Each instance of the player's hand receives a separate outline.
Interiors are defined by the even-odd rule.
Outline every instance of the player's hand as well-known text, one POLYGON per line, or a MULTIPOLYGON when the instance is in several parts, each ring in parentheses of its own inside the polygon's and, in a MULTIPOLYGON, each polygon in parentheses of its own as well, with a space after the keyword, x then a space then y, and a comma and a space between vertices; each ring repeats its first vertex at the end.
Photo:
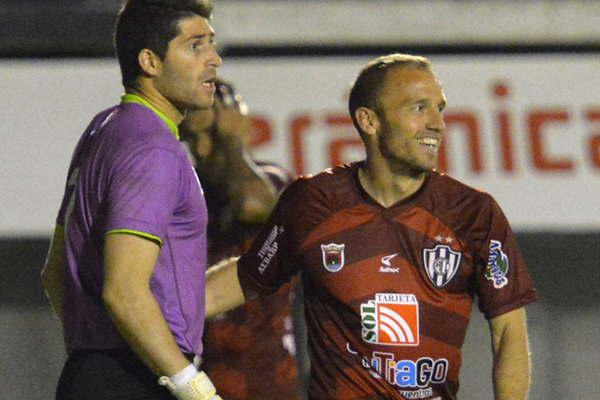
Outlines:
POLYGON ((219 102, 215 102, 214 110, 215 112, 216 130, 216 134, 220 139, 235 138, 240 141, 244 145, 248 145, 251 133, 252 127, 250 118, 239 111, 239 110, 225 106, 219 102))
POLYGON ((223 400, 220 396, 216 394, 216 389, 204 371, 197 371, 199 372, 184 384, 176 385, 168 377, 164 376, 159 379, 159 384, 167 387, 172 394, 179 400, 223 400))

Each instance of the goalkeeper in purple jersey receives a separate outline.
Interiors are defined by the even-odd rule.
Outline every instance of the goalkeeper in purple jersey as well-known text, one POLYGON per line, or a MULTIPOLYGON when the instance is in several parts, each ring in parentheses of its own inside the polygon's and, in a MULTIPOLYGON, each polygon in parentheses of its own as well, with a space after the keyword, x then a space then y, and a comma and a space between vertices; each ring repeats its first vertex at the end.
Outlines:
POLYGON ((123 6, 116 24, 115 41, 125 92, 119 104, 99 113, 84 132, 74 152, 50 250, 42 275, 43 285, 50 301, 63 326, 68 357, 59 382, 56 396, 57 400, 160 399, 211 400, 219 399, 211 382, 193 361, 202 355, 207 212, 202 189, 179 139, 178 125, 187 111, 213 107, 216 73, 221 61, 213 41, 214 33, 209 23, 213 7, 206 2, 194 0, 130 0, 123 6))

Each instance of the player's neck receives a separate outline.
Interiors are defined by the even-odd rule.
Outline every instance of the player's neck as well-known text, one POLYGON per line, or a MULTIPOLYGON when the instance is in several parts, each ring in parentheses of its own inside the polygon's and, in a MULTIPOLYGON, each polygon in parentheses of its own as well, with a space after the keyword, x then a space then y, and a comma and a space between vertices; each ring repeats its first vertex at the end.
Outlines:
POLYGON ((359 170, 358 175, 360 183, 364 190, 375 200, 384 207, 388 207, 410 196, 419 190, 425 181, 426 173, 422 171, 416 173, 413 171, 402 168, 393 168, 388 163, 367 158, 367 160, 359 170))
POLYGON ((179 125, 183 119, 183 115, 173 104, 151 85, 141 82, 137 88, 126 88, 127 93, 135 94, 142 97, 152 104, 157 109, 177 125, 179 125))

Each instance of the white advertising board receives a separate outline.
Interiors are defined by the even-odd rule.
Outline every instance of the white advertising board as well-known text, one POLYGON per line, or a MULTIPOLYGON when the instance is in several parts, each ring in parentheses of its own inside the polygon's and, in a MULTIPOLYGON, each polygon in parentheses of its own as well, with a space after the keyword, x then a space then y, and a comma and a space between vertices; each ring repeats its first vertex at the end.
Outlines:
MULTIPOLYGON (((600 58, 596 55, 562 55, 519 56, 437 56, 431 58, 445 89, 449 105, 446 112, 447 132, 442 165, 449 174, 490 193, 498 200, 516 230, 600 230, 600 58)), ((46 233, 50 230, 61 195, 70 154, 80 134, 95 113, 117 101, 121 91, 118 68, 115 60, 69 61, 7 61, 0 63, 0 113, 3 123, 1 201, 0 233, 5 235, 46 233)), ((258 128, 254 152, 257 158, 274 160, 298 173, 315 173, 333 164, 360 159, 363 153, 346 111, 347 94, 352 80, 370 57, 318 58, 296 58, 226 59, 219 75, 234 82, 249 104, 258 128)))

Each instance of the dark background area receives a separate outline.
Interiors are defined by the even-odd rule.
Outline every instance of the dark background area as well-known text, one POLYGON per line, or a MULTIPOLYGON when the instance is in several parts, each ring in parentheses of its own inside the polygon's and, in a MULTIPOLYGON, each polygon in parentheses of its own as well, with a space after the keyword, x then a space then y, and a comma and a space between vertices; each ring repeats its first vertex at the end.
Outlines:
MULTIPOLYGON (((57 0, 3 0, 0 5, 0 57, 20 58, 109 57, 114 56, 112 34, 115 15, 121 2, 117 0, 92 1, 80 0, 61 1, 57 0)), ((432 55, 437 54, 495 54, 600 53, 600 43, 593 38, 574 41, 565 40, 560 42, 532 41, 525 43, 517 41, 505 41, 494 43, 453 42, 449 43, 402 43, 383 45, 363 45, 339 43, 332 44, 306 43, 263 44, 251 42, 244 44, 223 45, 221 53, 224 57, 312 56, 377 55, 399 51, 432 55)), ((217 5, 227 3, 227 0, 218 0, 217 5)))
MULTIPOLYGON (((600 233, 519 233, 517 238, 537 288, 540 301, 557 312, 577 308, 588 308, 598 307, 600 288, 599 262, 600 258, 600 233)), ((49 243, 47 238, 6 238, 0 240, 0 252, 3 256, 1 264, 2 278, 0 282, 0 304, 4 307, 38 307, 47 305, 39 280, 39 275, 49 243)))

